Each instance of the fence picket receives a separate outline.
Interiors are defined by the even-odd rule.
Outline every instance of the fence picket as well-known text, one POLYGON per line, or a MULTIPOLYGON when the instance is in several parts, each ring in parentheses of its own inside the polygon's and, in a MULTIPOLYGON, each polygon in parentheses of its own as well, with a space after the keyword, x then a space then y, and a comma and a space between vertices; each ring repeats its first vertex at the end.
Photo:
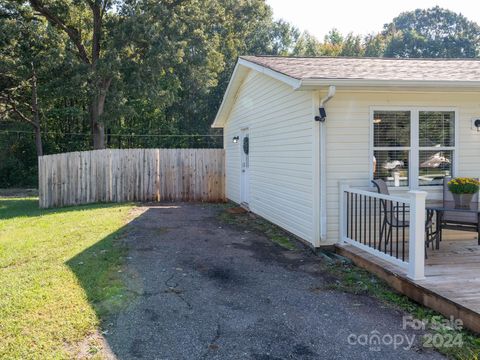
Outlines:
POLYGON ((225 201, 225 180, 224 149, 107 149, 82 152, 74 152, 40 157, 38 161, 39 171, 39 206, 43 208, 100 202, 151 201, 225 201))

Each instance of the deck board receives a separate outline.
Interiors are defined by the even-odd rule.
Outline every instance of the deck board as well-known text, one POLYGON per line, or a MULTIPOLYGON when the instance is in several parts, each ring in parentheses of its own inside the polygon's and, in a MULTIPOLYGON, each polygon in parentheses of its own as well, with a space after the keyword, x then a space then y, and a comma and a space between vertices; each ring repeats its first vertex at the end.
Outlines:
POLYGON ((476 239, 465 240, 459 239, 446 239, 441 242, 440 249, 428 249, 428 259, 426 259, 425 273, 426 277, 424 280, 414 281, 407 278, 405 270, 399 267, 355 247, 347 244, 337 244, 337 252, 352 259, 357 265, 366 268, 386 280, 398 291, 425 305, 433 308, 446 316, 454 316, 463 320, 465 326, 476 332, 480 333, 480 247, 476 239))

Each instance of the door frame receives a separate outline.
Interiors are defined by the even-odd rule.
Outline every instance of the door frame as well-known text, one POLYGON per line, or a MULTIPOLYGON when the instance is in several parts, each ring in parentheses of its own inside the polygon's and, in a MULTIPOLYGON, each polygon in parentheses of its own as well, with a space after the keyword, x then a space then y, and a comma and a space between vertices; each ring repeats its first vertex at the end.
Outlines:
POLYGON ((240 202, 242 206, 248 208, 250 200, 250 173, 249 169, 250 167, 250 161, 249 157, 250 153, 250 131, 248 127, 241 129, 240 144, 240 202), (245 154, 243 147, 245 137, 249 138, 249 154, 245 154))

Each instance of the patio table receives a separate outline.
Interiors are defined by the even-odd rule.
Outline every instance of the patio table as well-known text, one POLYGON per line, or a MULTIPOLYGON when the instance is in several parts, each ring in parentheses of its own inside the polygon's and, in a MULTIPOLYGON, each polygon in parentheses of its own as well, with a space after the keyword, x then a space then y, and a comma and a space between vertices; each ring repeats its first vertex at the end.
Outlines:
POLYGON ((435 216, 434 230, 430 233, 427 232, 427 246, 431 243, 435 242, 436 249, 439 249, 439 245, 442 240, 442 229, 451 229, 463 231, 477 231, 480 221, 480 211, 478 202, 473 202, 470 204, 470 208, 459 208, 455 207, 455 203, 452 201, 447 201, 445 202, 427 202, 426 207, 427 217, 431 217, 435 216), (458 217, 453 221, 455 225, 446 226, 442 224, 445 213, 449 213, 449 218, 454 217, 458 217), (462 214, 464 218, 466 214, 476 214, 477 222, 476 224, 472 222, 462 221, 462 214))

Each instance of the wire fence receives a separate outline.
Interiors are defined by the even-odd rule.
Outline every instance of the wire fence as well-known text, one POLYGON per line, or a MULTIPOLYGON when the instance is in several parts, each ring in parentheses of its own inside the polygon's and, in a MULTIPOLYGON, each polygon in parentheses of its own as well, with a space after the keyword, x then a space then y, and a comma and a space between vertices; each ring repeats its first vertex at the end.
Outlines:
MULTIPOLYGON (((131 148, 223 148, 223 135, 219 134, 133 134, 107 133, 105 137, 106 148, 113 148, 122 149, 131 148)), ((88 150, 91 148, 92 138, 91 134, 67 132, 42 132, 42 138, 44 145, 44 154, 73 151, 88 150)), ((0 130, 0 141, 9 143, 17 141, 22 142, 34 141, 34 133, 30 131, 18 130, 0 130)))

